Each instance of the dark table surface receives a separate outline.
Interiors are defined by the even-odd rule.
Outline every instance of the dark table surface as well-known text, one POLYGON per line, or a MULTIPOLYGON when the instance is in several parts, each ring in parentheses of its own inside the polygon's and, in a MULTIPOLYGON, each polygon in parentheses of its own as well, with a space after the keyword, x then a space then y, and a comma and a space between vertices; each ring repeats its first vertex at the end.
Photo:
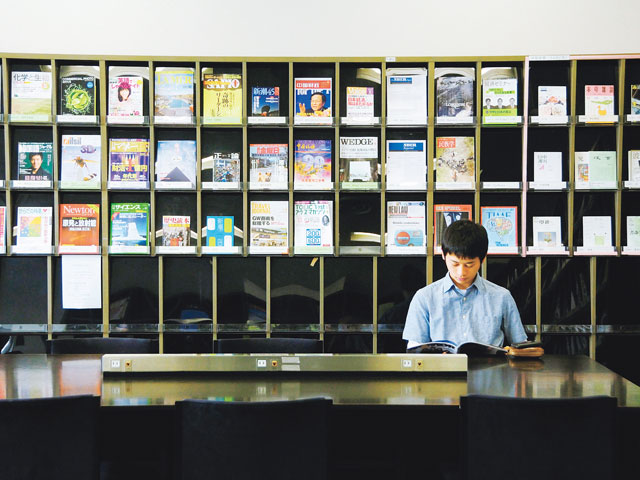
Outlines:
POLYGON ((0 398, 32 398, 81 394, 102 395, 102 406, 143 405, 173 405, 175 401, 187 398, 217 399, 251 401, 301 398, 315 396, 329 396, 338 405, 411 405, 458 406, 460 396, 468 394, 485 394, 537 398, 562 398, 601 395, 616 396, 621 407, 640 407, 640 388, 598 363, 584 356, 562 356, 548 355, 539 360, 512 360, 502 357, 478 358, 470 359, 468 375, 392 374, 307 374, 303 373, 221 374, 206 374, 114 375, 102 377, 100 355, 0 355, 0 398))

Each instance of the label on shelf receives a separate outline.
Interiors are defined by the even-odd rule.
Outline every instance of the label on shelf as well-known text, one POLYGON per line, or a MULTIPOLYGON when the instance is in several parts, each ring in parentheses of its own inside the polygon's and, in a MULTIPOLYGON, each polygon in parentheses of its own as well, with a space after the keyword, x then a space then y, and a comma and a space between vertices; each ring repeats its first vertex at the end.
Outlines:
POLYGON ((418 120, 414 117, 406 117, 396 116, 394 117, 387 117, 386 122, 386 126, 426 126, 429 119, 426 118, 418 120))
POLYGON ((341 255, 380 255, 381 251, 381 247, 377 246, 340 246, 339 251, 341 255))
POLYGON ((202 118, 202 124, 207 125, 225 124, 236 125, 242 125, 242 117, 210 117, 206 116, 202 118))
POLYGON ((11 248, 11 253, 16 254, 32 254, 49 255, 53 254, 53 246, 49 245, 45 245, 41 246, 37 245, 13 245, 11 248))
POLYGON ((0 246, 0 254, 4 255, 5 253, 6 255, 7 251, 6 246, 0 246))
POLYGON ((563 181, 561 182, 529 182, 529 189, 536 190, 563 190, 567 188, 567 182, 563 181))
POLYGON ((561 125, 565 125, 569 123, 569 117, 566 115, 556 115, 552 116, 531 116, 531 123, 538 124, 543 124, 547 125, 552 124, 561 125))
POLYGON ((100 190, 100 184, 92 184, 86 185, 90 182, 78 181, 60 181, 58 185, 60 190, 100 190))
POLYGON ((218 254, 225 255, 242 254, 242 246, 204 246, 201 248, 202 254, 207 254, 216 255, 218 254))
POLYGON ((321 247, 323 246, 316 247, 298 246, 294 246, 294 254, 311 255, 332 255, 334 252, 334 247, 321 247))
POLYGON ((254 191, 265 190, 280 190, 284 191, 288 190, 288 184, 285 182, 249 182, 249 189, 254 191))
POLYGON ((368 126, 366 125, 372 126, 380 124, 380 117, 341 117, 341 125, 363 125, 368 126))
POLYGON ((403 191, 426 191, 427 187, 427 182, 400 183, 395 183, 391 182, 386 184, 386 190, 403 191))
POLYGON ((202 182, 202 190, 241 190, 241 182, 202 182))
POLYGON ((634 189, 640 189, 640 181, 634 181, 626 180, 628 181, 624 181, 624 186, 625 188, 634 189))
POLYGON ((618 185, 617 181, 593 181, 588 183, 588 185, 582 186, 576 186, 576 190, 581 190, 602 189, 613 189, 613 190, 617 189, 617 185, 618 185))
POLYGON ((584 123, 614 123, 618 121, 618 115, 606 115, 598 116, 578 115, 578 121, 584 123))
POLYGON ((435 182, 435 190, 475 190, 475 182, 435 182))
POLYGON ((197 253, 197 246, 156 246, 155 250, 156 254, 193 254, 197 253))
POLYGON ((155 190, 195 190, 195 184, 187 181, 181 182, 156 182, 154 185, 155 190))
POLYGON ((99 116, 81 115, 74 115, 67 114, 63 115, 58 115, 55 120, 59 123, 70 123, 95 124, 99 124, 99 116))
POLYGON ((570 59, 570 55, 533 55, 535 56, 530 56, 528 57, 529 61, 566 61, 570 59))
POLYGON ((334 186, 334 182, 294 182, 294 190, 300 190, 298 191, 305 190, 317 191, 321 190, 324 191, 328 191, 332 190, 334 186))
POLYGON ((520 252, 520 248, 518 247, 510 247, 512 246, 505 247, 501 247, 491 246, 488 250, 487 254, 519 254, 520 252))
POLYGON ((568 255, 568 248, 563 246, 559 247, 540 247, 528 246, 526 250, 527 254, 536 255, 568 255))
POLYGON ((195 125, 195 117, 191 116, 154 116, 153 118, 154 124, 159 125, 195 125))
POLYGON ((408 246, 386 245, 386 254, 391 255, 426 255, 427 251, 427 246, 408 246))
POLYGON ((288 247, 281 247, 259 246, 249 246, 249 254, 266 255, 288 255, 289 251, 288 247))
POLYGON ((463 125, 471 125, 475 123, 475 117, 471 116, 467 117, 447 117, 438 116, 436 119, 436 125, 454 125, 458 124, 463 125))
POLYGON ((609 255, 616 255, 617 253, 615 247, 611 246, 612 247, 600 247, 596 248, 592 247, 577 246, 575 251, 575 255, 582 255, 595 256, 602 255, 600 256, 609 255))
POLYGON ((58 248, 58 254, 100 254, 100 246, 96 245, 85 246, 75 245, 60 245, 58 248))
POLYGON ((24 123, 50 123, 52 120, 52 116, 48 114, 9 114, 8 118, 9 122, 24 123))
POLYGON ((248 117, 247 122, 249 125, 254 124, 262 125, 267 124, 271 124, 286 125, 288 122, 288 117, 279 116, 277 117, 267 117, 258 116, 254 117, 248 117))
POLYGON ((294 119, 294 124, 299 125, 333 125, 333 117, 329 117, 301 116, 295 116, 294 119))
POLYGON ((116 246, 109 246, 109 254, 150 254, 150 246, 134 246, 118 245, 116 246))
POLYGON ((150 186, 150 182, 124 182, 118 181, 114 182, 109 180, 107 187, 110 190, 149 190, 150 186))
POLYGON ((379 191, 380 187, 380 182, 342 182, 339 187, 343 190, 366 190, 379 191))
POLYGON ((107 124, 143 124, 148 123, 148 116, 121 116, 107 115, 107 124))
POLYGON ((634 123, 636 122, 640 122, 640 115, 638 114, 628 114, 626 118, 628 122, 634 123))
POLYGON ((522 116, 483 116, 483 124, 488 125, 516 125, 522 123, 522 116))
POLYGON ((622 249, 622 254, 629 255, 640 255, 640 247, 635 247, 623 246, 622 249))
POLYGON ((505 181, 501 182, 481 182, 481 188, 486 189, 496 189, 513 190, 517 190, 521 188, 521 182, 513 181, 505 181))
POLYGON ((53 189, 53 182, 49 180, 41 180, 37 181, 25 180, 11 180, 11 188, 18 189, 53 189))

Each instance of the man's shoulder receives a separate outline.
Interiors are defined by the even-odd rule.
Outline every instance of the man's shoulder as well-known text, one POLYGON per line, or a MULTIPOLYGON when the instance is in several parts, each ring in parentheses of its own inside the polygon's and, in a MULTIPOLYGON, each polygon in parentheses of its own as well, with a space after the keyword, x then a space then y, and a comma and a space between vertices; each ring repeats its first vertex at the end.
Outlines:
POLYGON ((506 288, 492 282, 480 276, 478 278, 479 282, 486 292, 495 295, 510 295, 510 291, 506 288))
POLYGON ((446 279, 446 276, 442 278, 423 287, 416 292, 416 296, 417 294, 428 296, 433 294, 442 292, 442 286, 446 279))

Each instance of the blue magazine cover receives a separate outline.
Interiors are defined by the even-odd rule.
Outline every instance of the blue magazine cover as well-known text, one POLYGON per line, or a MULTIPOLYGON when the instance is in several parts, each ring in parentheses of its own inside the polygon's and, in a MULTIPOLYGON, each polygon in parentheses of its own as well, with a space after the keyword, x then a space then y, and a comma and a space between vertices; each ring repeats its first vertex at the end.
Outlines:
POLYGON ((155 168, 156 178, 156 182, 188 182, 195 185, 196 181, 196 140, 177 140, 175 141, 158 141, 157 148, 157 159, 155 168))
POLYGON ((489 242, 489 248, 496 247, 510 247, 517 248, 518 244, 517 223, 517 206, 507 206, 505 207, 481 207, 481 222, 487 231, 489 242))
POLYGON ((279 87, 253 87, 252 92, 252 116, 279 116, 279 87))
POLYGON ((207 216, 206 246, 213 247, 229 247, 234 245, 234 216, 207 216))
POLYGON ((332 117, 332 78, 295 78, 295 115, 302 117, 332 117))

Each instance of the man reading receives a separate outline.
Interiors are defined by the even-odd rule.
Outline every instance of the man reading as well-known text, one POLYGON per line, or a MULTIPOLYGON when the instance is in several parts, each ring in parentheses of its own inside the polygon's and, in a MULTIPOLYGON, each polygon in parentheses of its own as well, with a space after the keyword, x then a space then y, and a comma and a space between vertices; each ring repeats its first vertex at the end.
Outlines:
POLYGON ((412 299, 407 316, 403 336, 408 342, 407 349, 432 341, 447 340, 459 345, 466 342, 476 342, 501 347, 506 342, 511 343, 527 341, 527 339, 515 301, 508 290, 481 277, 478 273, 487 253, 488 247, 488 237, 484 227, 469 220, 459 220, 447 227, 442 238, 442 255, 447 267, 448 273, 445 277, 417 291, 412 299))

